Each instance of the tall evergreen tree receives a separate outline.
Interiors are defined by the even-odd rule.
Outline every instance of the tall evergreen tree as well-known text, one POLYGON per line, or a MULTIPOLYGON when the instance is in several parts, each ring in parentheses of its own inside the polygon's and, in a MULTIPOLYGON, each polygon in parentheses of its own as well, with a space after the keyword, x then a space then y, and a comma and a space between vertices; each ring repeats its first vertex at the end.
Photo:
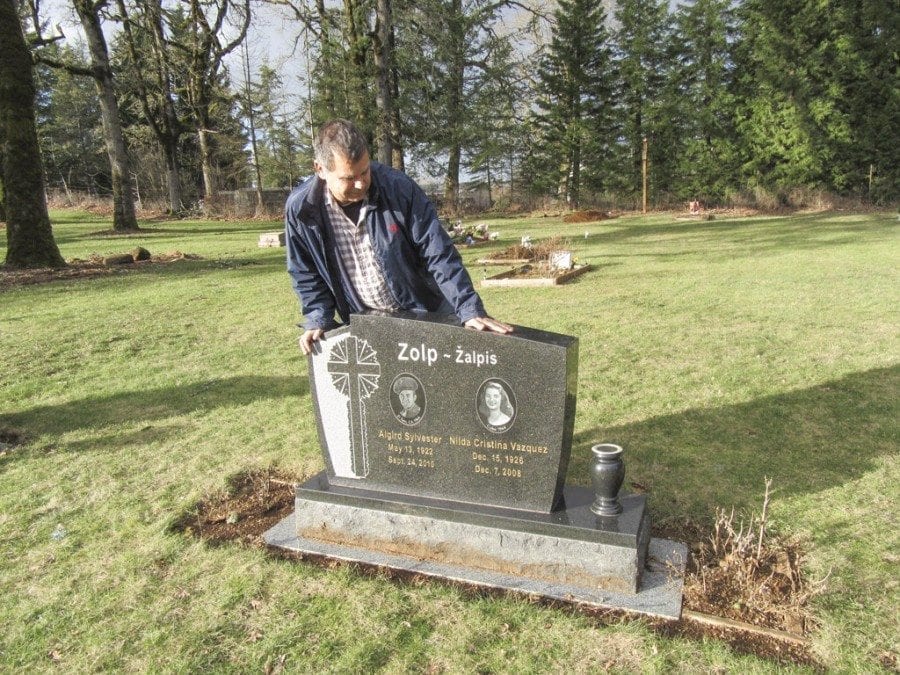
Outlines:
POLYGON ((537 81, 537 111, 535 118, 542 150, 531 169, 547 176, 558 185, 558 193, 573 209, 579 206, 585 164, 590 160, 589 170, 594 174, 594 187, 602 183, 602 169, 599 160, 607 154, 612 138, 610 111, 614 84, 609 37, 606 27, 606 15, 602 5, 594 0, 560 0, 554 14, 554 25, 551 40, 540 62, 537 81))
POLYGON ((842 186, 848 191, 868 196, 878 202, 900 198, 900 13, 894 0, 849 0, 833 5, 829 18, 833 27, 833 74, 835 86, 841 93, 836 104, 844 115, 849 135, 844 152, 845 173, 842 177, 842 186))
POLYGON ((678 144, 671 149, 678 154, 672 188, 680 199, 700 199, 707 202, 721 201, 736 186, 737 176, 736 138, 734 127, 734 97, 732 93, 733 69, 730 46, 733 40, 735 29, 730 0, 694 0, 677 8, 676 15, 675 45, 679 60, 674 83, 678 108, 678 144))
POLYGON ((494 52, 485 70, 480 72, 474 84, 474 93, 471 111, 478 124, 472 126, 463 167, 473 175, 479 177, 487 189, 490 205, 493 206, 497 183, 506 178, 511 191, 513 186, 513 160, 521 145, 521 102, 530 99, 523 78, 509 75, 519 70, 513 59, 512 47, 508 44, 494 52))
MULTIPOLYGON (((296 119, 292 119, 287 110, 287 101, 282 79, 278 72, 265 62, 259 68, 256 81, 251 85, 251 98, 256 114, 256 128, 259 140, 257 151, 264 186, 292 186, 301 176, 301 154, 300 129, 305 122, 303 113, 296 119)), ((308 147, 305 154, 309 160, 308 147)), ((309 165, 305 161, 302 166, 309 165)))
POLYGON ((476 85, 484 74, 492 72, 494 77, 514 77, 513 73, 490 71, 494 53, 505 48, 512 36, 499 32, 503 8, 513 3, 507 0, 407 0, 403 7, 397 6, 398 24, 398 67, 401 73, 401 103, 410 141, 419 145, 427 156, 440 159, 444 167, 444 199, 447 209, 455 213, 458 209, 460 174, 467 149, 471 147, 473 129, 482 123, 472 114, 477 98, 476 85))
MULTIPOLYGON (((109 161, 104 149, 103 133, 96 91, 91 80, 61 68, 54 68, 38 63, 35 69, 35 81, 38 92, 36 102, 37 128, 47 183, 49 187, 63 190, 68 196, 72 192, 109 193, 111 187, 109 161)), ((71 63, 87 68, 82 55, 67 45, 51 44, 44 48, 48 54, 62 62, 71 63)))
POLYGON ((824 127, 840 124, 833 101, 821 98, 824 71, 822 57, 827 50, 828 28, 827 7, 808 0, 787 5, 769 0, 746 0, 739 9, 742 18, 741 39, 736 51, 738 64, 739 122, 744 160, 743 171, 750 183, 785 193, 795 186, 826 186, 828 168, 835 159, 835 147, 825 142, 824 127))
POLYGON ((896 197, 898 185, 898 113, 900 109, 900 90, 898 86, 899 14, 894 3, 877 0, 851 0, 835 3, 802 0, 787 6, 772 0, 747 0, 738 8, 742 18, 742 38, 737 49, 740 103, 739 116, 745 174, 751 183, 763 186, 784 196, 794 187, 805 186, 840 192, 867 194, 872 188, 874 198, 896 197))
POLYGON ((666 0, 617 0, 615 18, 618 25, 614 38, 616 49, 615 58, 620 78, 618 99, 622 124, 621 136, 623 155, 622 160, 626 168, 619 189, 625 194, 639 194, 641 184, 643 139, 648 138, 651 171, 651 191, 659 192, 668 188, 668 178, 672 172, 672 156, 670 152, 677 134, 672 115, 675 107, 666 87, 671 80, 669 70, 673 66, 671 55, 666 52, 670 44, 671 21, 666 0))

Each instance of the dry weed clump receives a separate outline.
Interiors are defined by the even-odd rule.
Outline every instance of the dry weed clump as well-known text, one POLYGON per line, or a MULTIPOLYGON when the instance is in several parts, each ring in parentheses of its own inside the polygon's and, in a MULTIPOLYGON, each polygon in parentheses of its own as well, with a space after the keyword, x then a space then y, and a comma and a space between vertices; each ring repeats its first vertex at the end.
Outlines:
POLYGON ((526 260, 534 262, 548 261, 552 252, 565 249, 566 250, 570 249, 570 242, 558 236, 555 236, 545 240, 540 240, 527 247, 520 244, 513 245, 497 252, 490 254, 487 258, 494 260, 526 260))
POLYGON ((804 577, 801 570, 803 557, 798 543, 771 535, 767 530, 771 480, 766 478, 764 500, 761 515, 750 517, 748 523, 736 518, 734 510, 717 509, 715 527, 708 540, 693 549, 695 572, 686 579, 684 594, 688 605, 696 610, 802 635, 813 627, 814 621, 808 606, 810 599, 824 590, 825 581, 811 582, 804 577))

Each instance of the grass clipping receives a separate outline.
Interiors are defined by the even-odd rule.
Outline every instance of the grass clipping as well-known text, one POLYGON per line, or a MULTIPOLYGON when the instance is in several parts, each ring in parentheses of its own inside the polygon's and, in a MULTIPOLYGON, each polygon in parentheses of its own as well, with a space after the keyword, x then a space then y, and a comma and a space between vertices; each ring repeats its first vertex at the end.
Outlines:
POLYGON ((708 539, 693 546, 693 573, 688 575, 684 588, 685 604, 692 609, 749 623, 778 629, 799 635, 805 635, 816 626, 808 606, 810 599, 824 590, 826 580, 810 583, 801 572, 803 558, 799 543, 772 535, 767 529, 771 479, 766 479, 764 500, 760 516, 750 516, 748 523, 736 518, 734 510, 717 509, 715 526, 708 539))

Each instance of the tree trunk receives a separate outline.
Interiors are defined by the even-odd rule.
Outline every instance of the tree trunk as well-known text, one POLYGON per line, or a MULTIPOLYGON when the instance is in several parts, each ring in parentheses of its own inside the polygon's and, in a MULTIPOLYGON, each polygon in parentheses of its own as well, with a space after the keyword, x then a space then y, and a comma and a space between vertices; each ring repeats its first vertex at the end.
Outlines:
POLYGON ((95 3, 90 0, 75 0, 74 5, 87 39, 90 53, 93 75, 99 98, 103 131, 110 162, 114 206, 113 227, 117 231, 138 229, 135 210, 132 180, 124 137, 122 130, 116 94, 114 88, 112 71, 109 62, 108 51, 98 12, 100 3, 95 3))
POLYGON ((572 156, 572 165, 571 169, 572 173, 571 183, 569 187, 569 199, 571 208, 576 211, 579 207, 580 197, 580 182, 581 160, 581 144, 577 141, 573 147, 572 156))
POLYGON ((189 44, 181 45, 187 54, 190 68, 187 79, 187 102, 194 115, 198 136, 204 185, 204 211, 211 214, 217 210, 218 192, 216 149, 212 134, 215 133, 214 112, 218 85, 217 76, 221 71, 223 59, 244 41, 250 21, 250 0, 218 0, 214 2, 202 2, 198 0, 189 0, 189 29, 192 33, 189 44), (229 13, 240 21, 239 31, 224 45, 221 40, 224 36, 223 28, 229 13))
MULTIPOLYGON (((332 47, 330 23, 324 0, 316 0, 317 17, 320 30, 318 37, 320 52, 321 69, 323 73, 330 74, 334 72, 332 61, 332 47)), ((326 77, 320 87, 327 119, 331 119, 337 116, 334 87, 332 82, 326 77)), ((310 124, 313 129, 312 138, 315 139, 315 129, 325 120, 314 120, 310 112, 310 124)), ((312 81, 309 70, 310 59, 307 59, 307 83, 309 87, 312 81)), ((307 39, 307 51, 310 51, 307 39)))
POLYGON ((178 138, 170 136, 161 140, 166 166, 168 192, 169 194, 169 205, 170 213, 174 215, 184 212, 184 203, 179 164, 178 138))
POLYGON ((393 66, 393 60, 391 36, 392 28, 392 11, 391 0, 376 0, 376 18, 374 60, 377 74, 376 105, 378 113, 377 135, 378 161, 387 165, 391 165, 393 158, 392 120, 394 104, 391 77, 393 66))
POLYGON ((215 174, 214 161, 214 152, 211 141, 211 133, 205 120, 200 120, 198 131, 197 130, 200 150, 202 174, 204 185, 204 211, 208 214, 215 213, 217 208, 218 193, 215 174))
POLYGON ((444 190, 445 208, 448 208, 453 216, 457 218, 460 216, 459 181, 459 175, 461 163, 461 150, 458 143, 454 143, 451 147, 449 156, 447 173, 445 179, 444 190))
MULTIPOLYGON (((392 148, 392 166, 398 170, 405 171, 405 163, 403 147, 403 138, 399 106, 395 105, 392 111, 391 120, 391 133, 393 141, 392 148)), ((394 100, 397 101, 399 97, 399 87, 397 81, 396 68, 392 73, 392 85, 394 100)))
POLYGON ((251 76, 249 58, 249 51, 244 43, 242 56, 243 58, 244 78, 247 114, 248 118, 255 182, 256 203, 255 214, 258 218, 263 215, 265 210, 261 169, 259 161, 258 144, 256 128, 255 114, 251 90, 251 76))
POLYGON ((446 121, 449 133, 448 164, 444 194, 445 201, 455 217, 460 216, 459 191, 459 176, 462 152, 460 135, 462 111, 465 68, 465 32, 462 26, 462 9, 461 0, 453 0, 450 26, 452 43, 452 54, 449 65, 449 87, 448 108, 446 112, 446 121))
MULTIPOLYGON (((390 69, 390 86, 394 105, 392 107, 390 121, 392 144, 392 166, 397 169, 403 171, 405 170, 405 165, 403 149, 403 140, 400 111, 397 103, 399 100, 399 86, 396 62, 392 60, 392 65, 390 69)), ((396 55, 396 44, 395 33, 392 24, 389 34, 390 51, 392 55, 396 55)))
POLYGON ((149 18, 152 22, 153 50, 158 61, 157 83, 161 90, 163 106, 162 132, 159 136, 166 156, 170 211, 174 214, 182 213, 185 209, 180 171, 180 156, 179 141, 184 128, 176 110, 172 85, 172 76, 168 58, 161 13, 161 3, 157 1, 149 5, 151 13, 149 18))
POLYGON ((135 72, 142 109, 147 122, 163 151, 165 158, 170 213, 178 214, 184 211, 183 192, 179 168, 179 140, 184 128, 176 112, 172 87, 172 78, 167 46, 165 40, 162 15, 161 0, 144 3, 136 13, 130 14, 124 0, 117 0, 118 11, 122 18, 124 33, 132 60, 132 68, 140 69, 142 61, 134 35, 133 24, 151 38, 148 42, 149 56, 152 60, 152 75, 147 75, 154 80, 145 83, 143 72, 135 72), (159 111, 155 114, 151 105, 151 96, 156 97, 159 111))
POLYGON ((0 156, 2 163, 3 196, 7 219, 7 240, 6 267, 13 268, 60 267, 65 264, 54 239, 47 209, 41 160, 35 125, 34 97, 35 93, 31 56, 22 33, 15 0, 0 0, 0 43, 4 44, 0 52, 0 156))
POLYGON ((356 0, 344 0, 344 7, 348 46, 351 61, 350 68, 346 73, 345 89, 351 117, 356 124, 364 125, 367 111, 370 107, 370 103, 367 99, 366 64, 366 48, 363 37, 357 25, 357 8, 356 0))

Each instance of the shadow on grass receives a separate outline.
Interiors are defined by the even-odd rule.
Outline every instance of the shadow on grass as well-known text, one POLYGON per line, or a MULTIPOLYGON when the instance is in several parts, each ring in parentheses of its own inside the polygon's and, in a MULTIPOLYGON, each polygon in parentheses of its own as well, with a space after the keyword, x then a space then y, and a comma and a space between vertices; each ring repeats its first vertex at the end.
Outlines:
MULTIPOLYGON (((591 236, 591 242, 610 244, 645 238, 669 238, 682 237, 695 244, 691 253, 707 255, 713 254, 732 257, 743 252, 747 254, 768 250, 805 250, 857 243, 873 239, 894 237, 898 228, 896 221, 886 215, 832 214, 815 213, 757 221, 751 219, 715 221, 680 221, 649 225, 637 223, 618 227, 591 236)), ((684 253, 678 252, 664 257, 675 257, 684 253)))
POLYGON ((880 458, 895 454, 900 431, 900 365, 856 374, 811 388, 757 399, 746 403, 711 409, 693 410, 616 427, 595 427, 576 433, 568 475, 570 482, 587 486, 590 445, 601 442, 614 442, 624 446, 627 475, 624 490, 629 492, 629 482, 649 492, 653 518, 691 518, 705 523, 713 518, 716 507, 760 510, 765 478, 772 478, 777 497, 815 493, 859 479, 874 468, 880 458))
POLYGON ((122 423, 149 423, 191 413, 206 412, 225 407, 241 407, 261 400, 305 396, 309 390, 308 379, 299 377, 267 377, 235 376, 167 387, 93 396, 55 405, 39 406, 17 413, 0 415, 0 427, 19 429, 27 438, 42 435, 55 436, 81 429, 100 429, 122 423))
POLYGON ((68 227, 54 229, 54 237, 57 243, 69 241, 80 241, 95 239, 99 242, 114 240, 136 240, 145 237, 152 239, 163 237, 189 237, 220 236, 224 235, 237 236, 247 235, 255 243, 259 233, 283 230, 283 221, 225 221, 209 220, 187 221, 159 221, 141 222, 139 230, 118 233, 112 229, 112 220, 92 217, 88 218, 59 218, 53 217, 53 226, 62 225, 84 226, 82 230, 68 227))
MULTIPOLYGON (((131 283, 135 284, 158 279, 200 278, 209 274, 239 274, 245 276, 252 276, 276 273, 284 273, 285 287, 289 285, 283 256, 268 255, 255 258, 181 259, 165 262, 144 262, 128 265, 109 267, 64 268, 58 274, 27 282, 20 282, 19 286, 38 284, 42 285, 63 283, 73 285, 87 282, 116 284, 131 283), (68 273, 73 269, 77 273, 68 273)), ((5 290, 18 287, 11 282, 6 285, 5 290)))

